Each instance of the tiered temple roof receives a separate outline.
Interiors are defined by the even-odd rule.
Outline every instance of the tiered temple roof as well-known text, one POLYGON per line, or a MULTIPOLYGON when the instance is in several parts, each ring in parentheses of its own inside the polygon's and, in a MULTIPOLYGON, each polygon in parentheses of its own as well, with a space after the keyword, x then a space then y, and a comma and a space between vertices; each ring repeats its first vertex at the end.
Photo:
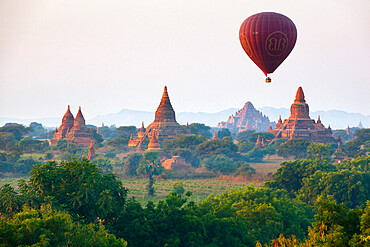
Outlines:
POLYGON ((176 138, 178 134, 185 134, 184 129, 178 124, 176 120, 175 113, 171 104, 168 94, 167 88, 165 85, 163 94, 159 105, 155 113, 155 120, 145 129, 143 125, 137 134, 136 139, 130 140, 128 146, 131 147, 135 147, 139 145, 147 135, 150 140, 152 137, 154 131, 157 136, 158 142, 161 143, 165 139, 171 139, 176 138))
POLYGON ((51 145, 56 145, 59 139, 65 139, 69 142, 75 143, 80 146, 84 146, 88 147, 92 143, 96 143, 90 130, 86 127, 85 120, 81 111, 81 107, 80 107, 75 119, 70 111, 70 106, 68 105, 67 112, 63 115, 62 123, 58 130, 54 134, 51 140, 51 145))
POLYGON ((270 129, 267 131, 275 135, 275 137, 272 142, 279 138, 294 139, 298 138, 302 138, 306 139, 311 142, 330 143, 336 142, 332 136, 332 132, 330 126, 326 129, 322 123, 320 117, 319 117, 317 122, 309 117, 309 107, 305 100, 305 98, 302 87, 299 87, 297 91, 296 96, 294 102, 291 106, 291 113, 290 117, 282 122, 280 117, 278 122, 274 130, 270 129))
POLYGON ((157 138, 155 131, 154 129, 153 132, 153 133, 151 138, 148 144, 148 149, 146 149, 150 151, 161 150, 160 145, 157 138))
POLYGON ((66 135, 73 126, 74 122, 74 118, 70 110, 70 107, 69 104, 67 110, 62 119, 62 123, 60 127, 57 129, 56 130, 52 139, 51 140, 51 144, 56 145, 58 140, 60 139, 64 139, 66 136, 66 135))
POLYGON ((245 104, 242 109, 238 110, 235 114, 230 116, 226 122, 222 122, 218 123, 217 128, 227 128, 234 132, 241 132, 247 130, 266 131, 270 124, 269 118, 261 113, 261 112, 255 109, 252 103, 248 101, 245 104))

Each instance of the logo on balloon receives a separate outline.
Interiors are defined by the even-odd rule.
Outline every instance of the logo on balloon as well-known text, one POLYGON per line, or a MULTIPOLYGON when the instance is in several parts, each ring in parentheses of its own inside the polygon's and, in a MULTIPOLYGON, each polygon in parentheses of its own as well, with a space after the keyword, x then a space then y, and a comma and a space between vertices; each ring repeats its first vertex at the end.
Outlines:
POLYGON ((274 57, 282 55, 287 49, 288 45, 288 39, 286 34, 280 31, 275 31, 268 36, 265 43, 265 48, 267 52, 270 56, 274 56, 274 57))

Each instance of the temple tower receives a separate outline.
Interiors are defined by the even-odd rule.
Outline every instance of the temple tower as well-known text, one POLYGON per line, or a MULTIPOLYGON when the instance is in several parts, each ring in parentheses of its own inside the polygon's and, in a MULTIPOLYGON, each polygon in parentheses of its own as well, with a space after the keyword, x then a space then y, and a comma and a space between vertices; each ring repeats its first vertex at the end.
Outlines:
POLYGON ((317 122, 309 117, 309 107, 305 100, 305 98, 302 87, 299 87, 296 94, 295 99, 290 109, 291 113, 290 117, 282 122, 280 115, 277 125, 274 130, 269 128, 268 132, 274 134, 275 136, 272 142, 279 138, 291 139, 302 138, 306 139, 311 142, 330 143, 336 142, 332 136, 332 132, 330 126, 326 129, 322 123, 320 117, 319 117, 317 122))
POLYGON ((95 141, 90 131, 86 126, 84 117, 81 110, 81 107, 79 107, 79 110, 74 121, 73 127, 72 128, 68 133, 66 136, 67 141, 75 143, 80 146, 90 146, 91 142, 95 144, 95 141))
POLYGON ((70 110, 70 107, 69 104, 67 110, 62 119, 62 123, 60 127, 55 132, 52 139, 51 138, 51 143, 52 145, 56 145, 59 139, 61 139, 65 138, 68 132, 73 126, 74 122, 74 118, 70 110))
POLYGON ((310 119, 309 114, 309 107, 307 103, 306 105, 305 97, 303 92, 302 87, 299 87, 297 91, 296 96, 294 102, 291 106, 290 113, 291 111, 290 119, 299 118, 306 119, 310 119))
POLYGON ((151 139, 154 132, 156 133, 156 138, 160 144, 164 139, 172 139, 176 138, 178 134, 184 134, 186 133, 183 127, 182 127, 177 123, 175 115, 175 111, 174 111, 168 95, 167 87, 165 86, 160 103, 155 113, 155 118, 153 122, 145 129, 143 125, 137 134, 135 139, 130 140, 128 146, 131 147, 136 147, 143 141, 146 136, 151 139))
POLYGON ((91 160, 95 158, 95 150, 93 144, 93 142, 91 142, 91 143, 88 150, 88 160, 91 160))
POLYGON ((217 134, 217 130, 215 130, 214 135, 212 139, 215 140, 219 139, 218 138, 217 134))
POLYGON ((148 145, 148 149, 146 150, 152 151, 161 150, 160 145, 156 136, 155 129, 152 134, 152 136, 150 140, 148 145))

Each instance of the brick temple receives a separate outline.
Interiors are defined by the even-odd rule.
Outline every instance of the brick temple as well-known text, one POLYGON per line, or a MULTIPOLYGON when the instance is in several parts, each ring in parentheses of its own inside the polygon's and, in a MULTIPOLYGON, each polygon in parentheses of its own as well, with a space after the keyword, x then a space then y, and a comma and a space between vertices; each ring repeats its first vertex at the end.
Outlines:
POLYGON ((164 141, 162 140, 168 139, 172 139, 176 138, 178 134, 185 134, 184 128, 179 125, 176 120, 175 113, 171 104, 168 94, 167 87, 165 86, 161 101, 155 113, 155 120, 146 128, 144 128, 144 124, 142 122, 142 126, 137 134, 135 139, 130 138, 128 145, 130 147, 139 147, 146 136, 151 140, 154 132, 159 143, 164 141))
POLYGON ((320 115, 318 118, 317 122, 309 117, 309 107, 305 100, 305 98, 302 87, 299 87, 297 91, 296 96, 294 102, 291 106, 290 110, 291 114, 290 117, 282 122, 281 117, 279 119, 274 130, 270 127, 268 131, 276 136, 275 137, 271 142, 272 142, 279 138, 294 139, 298 138, 302 138, 306 139, 310 142, 329 143, 333 143, 337 141, 332 137, 332 132, 330 126, 327 129, 321 122, 320 115))
POLYGON ((265 131, 269 128, 270 122, 268 117, 264 115, 259 111, 255 109, 252 103, 248 101, 245 104, 242 109, 238 110, 235 114, 231 115, 226 122, 222 122, 218 123, 217 128, 227 128, 233 132, 241 132, 247 130, 254 130, 258 132, 265 131))
POLYGON ((51 145, 57 145, 58 140, 63 139, 67 140, 69 142, 74 143, 80 146, 90 147, 89 146, 95 143, 93 136, 89 128, 86 127, 85 120, 83 115, 81 111, 81 107, 80 107, 75 119, 70 110, 70 106, 68 105, 67 111, 64 115, 62 119, 62 123, 60 127, 55 131, 52 139, 51 140, 51 145))

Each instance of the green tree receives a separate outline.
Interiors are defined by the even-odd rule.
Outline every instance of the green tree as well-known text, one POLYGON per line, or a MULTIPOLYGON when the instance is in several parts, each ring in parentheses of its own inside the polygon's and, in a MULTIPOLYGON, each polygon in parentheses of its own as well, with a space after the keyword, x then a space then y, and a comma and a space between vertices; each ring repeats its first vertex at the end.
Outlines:
POLYGON ((364 146, 366 142, 370 141, 370 129, 359 129, 355 131, 355 139, 351 141, 348 141, 344 147, 343 148, 344 153, 348 156, 354 158, 359 157, 357 156, 366 155, 367 151, 364 146))
POLYGON ((16 139, 13 133, 5 132, 0 132, 0 149, 5 151, 9 151, 13 145, 14 146, 16 143, 16 139))
POLYGON ((310 231, 310 237, 311 241, 314 246, 349 246, 349 242, 354 234, 360 233, 360 217, 362 213, 362 209, 348 209, 342 204, 337 204, 335 200, 331 197, 319 197, 316 203, 317 208, 318 212, 315 216, 315 221, 312 225, 312 229, 310 231), (322 236, 319 238, 315 237, 318 235, 322 236))
POLYGON ((196 149, 195 148, 195 153, 197 156, 204 157, 208 157, 221 154, 225 155, 230 158, 239 159, 240 159, 240 154, 237 153, 238 149, 238 147, 232 142, 231 138, 226 137, 221 140, 220 139, 214 140, 209 140, 198 145, 196 149))
POLYGON ((281 166, 275 173, 272 181, 268 181, 265 185, 276 189, 284 189, 288 191, 292 195, 302 188, 303 184, 303 179, 312 176, 317 171, 325 171, 329 172, 338 170, 333 164, 326 161, 314 160, 297 160, 291 161, 284 162, 279 165, 281 166))
POLYGON ((307 148, 309 144, 309 142, 305 139, 291 139, 277 147, 277 155, 284 158, 287 158, 291 156, 295 157, 295 159, 302 158, 306 157, 307 153, 307 148))
POLYGON ((246 141, 244 142, 249 142, 249 139, 252 134, 256 132, 253 130, 244 130, 246 131, 239 132, 236 137, 236 140, 239 142, 246 141))
POLYGON ((355 233, 352 238, 350 242, 349 242, 351 247, 360 247, 364 246, 368 247, 370 246, 370 242, 369 238, 370 234, 370 201, 367 201, 367 205, 361 217, 360 230, 362 232, 358 233, 355 233))
POLYGON ((180 182, 176 182, 173 186, 173 190, 179 195, 181 195, 185 193, 185 189, 183 184, 180 182))
POLYGON ((313 219, 312 208, 297 200, 292 200, 282 191, 275 191, 265 188, 256 188, 249 186, 241 190, 231 190, 231 192, 225 192, 221 195, 211 196, 201 203, 197 209, 198 215, 204 222, 206 231, 215 234, 220 234, 218 239, 224 243, 229 239, 235 238, 239 238, 240 243, 235 243, 225 246, 254 246, 256 239, 263 243, 268 243, 272 239, 278 237, 280 232, 287 235, 297 234, 301 240, 305 235, 305 231, 313 219), (228 222, 235 229, 235 233, 228 232, 229 227, 222 224, 218 225, 214 222, 228 222), (224 236, 229 233, 231 236, 224 236), (232 223, 228 220, 232 219, 232 223), (238 235, 242 232, 241 236, 238 235))
POLYGON ((33 129, 29 128, 28 128, 20 124, 12 123, 10 124, 9 124, 4 125, 6 126, 0 127, 0 132, 3 132, 12 133, 17 141, 21 140, 23 136, 30 132, 33 129))
POLYGON ((40 162, 31 157, 24 157, 22 158, 18 159, 16 163, 14 164, 13 168, 13 172, 18 173, 24 174, 28 174, 34 166, 35 165, 40 162))
POLYGON ((191 133, 196 135, 200 135, 208 139, 212 138, 211 127, 204 125, 206 124, 197 123, 193 123, 189 125, 189 126, 191 133))
POLYGON ((123 137, 125 137, 130 138, 131 134, 133 137, 137 132, 137 128, 134 126, 120 126, 120 127, 116 129, 116 130, 118 134, 118 136, 123 137))
POLYGON ((147 187, 148 192, 148 196, 154 196, 155 191, 154 186, 155 181, 153 175, 158 175, 162 172, 163 168, 160 162, 159 157, 160 153, 157 151, 147 151, 143 153, 143 157, 140 161, 139 166, 136 172, 143 175, 144 176, 149 178, 149 183, 147 187))
POLYGON ((235 173, 235 175, 245 176, 249 177, 254 174, 256 173, 255 169, 251 167, 248 163, 244 162, 239 162, 241 163, 237 165, 239 166, 237 169, 235 173))
POLYGON ((140 161, 142 157, 143 156, 137 153, 132 153, 134 154, 130 154, 125 160, 124 165, 124 171, 125 175, 130 176, 136 176, 138 175, 136 171, 139 167, 140 161))
POLYGON ((252 150, 247 153, 247 155, 250 160, 254 162, 261 162, 264 157, 264 152, 260 149, 262 148, 258 148, 254 147, 252 150))
POLYGON ((255 145, 249 142, 245 141, 242 141, 237 144, 238 148, 238 151, 242 153, 247 153, 253 149, 255 145))
POLYGON ((99 144, 103 142, 104 140, 101 134, 97 133, 97 129, 93 128, 90 128, 90 130, 97 145, 98 144, 99 144))
POLYGON ((28 153, 43 153, 47 150, 49 149, 49 145, 48 141, 42 141, 34 139, 30 137, 24 137, 18 142, 18 146, 23 152, 28 153))
MULTIPOLYGON (((172 193, 167 195, 165 200, 159 201, 156 205, 150 200, 144 208, 136 200, 129 200, 121 216, 114 227, 118 237, 126 238, 130 246, 148 247, 171 246, 210 246, 205 240, 206 233, 199 218, 195 216, 194 208, 196 208, 195 204, 191 202, 187 203, 187 199, 182 196, 175 193, 172 193)), ((213 235, 208 238, 217 238, 213 235)), ((221 245, 212 245, 216 247, 221 245)))
POLYGON ((167 140, 169 139, 164 140, 163 147, 164 150, 168 153, 170 153, 175 150, 181 148, 181 149, 185 149, 185 148, 190 150, 193 151, 197 146, 205 141, 205 137, 194 135, 196 134, 192 134, 190 135, 180 135, 176 138, 172 140, 167 140))
POLYGON ((29 182, 22 186, 24 188, 21 192, 25 192, 26 190, 33 191, 40 202, 50 202, 58 208, 63 208, 69 212, 73 217, 81 217, 87 222, 95 222, 98 218, 105 223, 109 223, 116 218, 120 211, 120 208, 124 205, 127 194, 127 190, 122 186, 122 182, 117 179, 115 175, 111 174, 102 175, 97 166, 86 159, 79 160, 73 159, 72 161, 56 163, 54 160, 41 165, 35 165, 30 174, 29 182))
POLYGON ((128 145, 129 137, 118 137, 107 141, 105 145, 108 146, 113 146, 113 147, 121 149, 127 146, 128 145))
POLYGON ((341 170, 354 170, 364 172, 370 172, 370 155, 365 156, 364 154, 364 156, 360 156, 353 160, 344 160, 342 163, 338 164, 338 168, 341 170))
POLYGON ((10 216, 20 211, 21 207, 21 200, 20 198, 17 194, 13 187, 10 186, 10 184, 4 184, 0 189, 0 215, 3 216, 10 216))
POLYGON ((108 246, 123 247, 128 245, 123 239, 116 239, 116 237, 105 230, 104 226, 91 224, 87 225, 83 225, 73 222, 71 216, 66 212, 62 212, 54 210, 49 205, 45 205, 38 210, 26 208, 21 212, 8 219, 0 218, 0 245, 3 246, 108 246))
POLYGON ((358 206, 365 207, 366 201, 370 199, 370 173, 365 173, 357 171, 342 170, 335 172, 326 172, 318 171, 313 175, 304 179, 302 188, 298 192, 298 197, 303 201, 311 205, 313 205, 319 196, 323 196, 332 195, 335 200, 339 203, 343 203, 350 208, 354 208, 358 206))
POLYGON ((307 159, 311 159, 312 160, 316 159, 323 160, 328 160, 328 162, 331 158, 331 156, 334 152, 334 151, 331 147, 331 145, 327 145, 320 143, 310 143, 308 147, 307 148, 307 159))
POLYGON ((222 139, 224 137, 231 137, 231 133, 229 129, 225 128, 221 128, 223 129, 220 129, 217 133, 218 138, 222 139))
POLYGON ((205 163, 205 167, 209 170, 216 172, 219 172, 223 174, 228 174, 233 173, 235 172, 237 168, 237 164, 230 158, 227 157, 227 156, 220 154, 222 155, 218 155, 212 156, 208 159, 207 159, 205 163))

